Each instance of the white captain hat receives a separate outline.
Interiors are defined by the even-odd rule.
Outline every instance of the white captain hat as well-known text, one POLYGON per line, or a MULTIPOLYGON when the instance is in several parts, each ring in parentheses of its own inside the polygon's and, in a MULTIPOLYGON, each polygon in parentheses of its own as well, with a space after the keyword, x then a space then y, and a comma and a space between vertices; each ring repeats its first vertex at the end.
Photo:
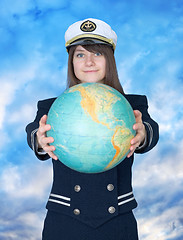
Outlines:
POLYGON ((103 21, 97 19, 89 18, 84 20, 76 22, 70 26, 67 30, 65 34, 65 45, 68 50, 70 46, 77 45, 100 44, 105 44, 109 45, 115 50, 117 42, 117 36, 116 34, 108 24, 103 21))

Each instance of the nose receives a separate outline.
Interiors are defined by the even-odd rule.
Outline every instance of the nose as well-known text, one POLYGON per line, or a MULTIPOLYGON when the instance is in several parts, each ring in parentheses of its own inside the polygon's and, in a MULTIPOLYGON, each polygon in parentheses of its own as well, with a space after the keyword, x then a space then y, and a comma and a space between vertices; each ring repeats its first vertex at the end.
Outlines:
POLYGON ((90 66, 94 65, 94 59, 92 54, 91 54, 87 55, 87 56, 85 60, 85 62, 86 66, 90 66))

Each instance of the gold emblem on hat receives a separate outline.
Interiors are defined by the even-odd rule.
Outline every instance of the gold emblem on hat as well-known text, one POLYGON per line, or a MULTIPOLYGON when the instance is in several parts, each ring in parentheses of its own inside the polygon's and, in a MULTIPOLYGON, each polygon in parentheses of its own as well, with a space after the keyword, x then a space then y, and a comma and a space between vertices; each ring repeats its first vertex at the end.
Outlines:
POLYGON ((84 32, 91 32, 95 30, 96 28, 96 24, 93 22, 88 20, 84 22, 83 22, 80 27, 80 29, 84 32))

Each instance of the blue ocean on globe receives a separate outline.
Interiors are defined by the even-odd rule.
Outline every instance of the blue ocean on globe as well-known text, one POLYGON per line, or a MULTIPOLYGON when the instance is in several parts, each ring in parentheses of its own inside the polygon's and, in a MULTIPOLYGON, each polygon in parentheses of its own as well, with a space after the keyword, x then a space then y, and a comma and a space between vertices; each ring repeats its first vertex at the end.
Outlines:
POLYGON ((55 100, 50 109, 48 115, 47 124, 51 124, 51 130, 47 132, 47 136, 51 136, 55 139, 52 144, 57 149, 53 152, 63 164, 74 170, 85 173, 97 173, 106 171, 116 166, 124 160, 129 152, 130 144, 131 139, 135 136, 135 132, 133 129, 133 124, 135 123, 135 119, 133 111, 130 105, 123 95, 116 90, 104 84, 96 83, 83 83, 73 86, 65 91, 55 100))

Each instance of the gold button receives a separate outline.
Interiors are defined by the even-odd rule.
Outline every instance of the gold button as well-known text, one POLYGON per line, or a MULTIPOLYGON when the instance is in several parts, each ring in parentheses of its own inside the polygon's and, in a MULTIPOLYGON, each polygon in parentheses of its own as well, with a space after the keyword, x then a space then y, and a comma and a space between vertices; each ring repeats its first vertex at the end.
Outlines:
POLYGON ((80 210, 78 209, 74 209, 74 211, 73 211, 75 215, 79 215, 80 214, 80 210))
POLYGON ((112 184, 108 184, 107 187, 108 191, 113 191, 114 189, 114 185, 112 184))
POLYGON ((116 210, 115 207, 112 206, 108 208, 108 212, 111 214, 115 213, 116 210))
POLYGON ((75 185, 74 190, 76 191, 74 192, 79 192, 81 189, 80 185, 75 185))

